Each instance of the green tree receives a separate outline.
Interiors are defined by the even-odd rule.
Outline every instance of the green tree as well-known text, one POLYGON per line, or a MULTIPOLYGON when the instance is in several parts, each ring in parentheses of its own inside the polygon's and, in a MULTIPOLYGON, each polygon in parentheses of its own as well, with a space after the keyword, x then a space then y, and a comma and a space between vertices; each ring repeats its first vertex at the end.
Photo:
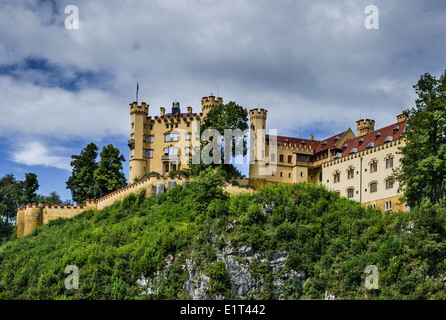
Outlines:
POLYGON ((38 203, 49 204, 58 204, 63 203, 63 202, 59 195, 56 191, 52 191, 49 196, 38 195, 37 197, 37 201, 38 203))
POLYGON ((17 209, 22 204, 23 198, 23 182, 16 180, 12 174, 9 174, 0 179, 0 240, 9 236, 13 232, 14 226, 14 222, 16 217, 17 209))
POLYGON ((98 166, 96 159, 98 155, 98 148, 94 143, 90 143, 81 151, 80 155, 71 155, 72 160, 70 164, 72 167, 72 174, 66 183, 67 189, 71 189, 72 198, 74 202, 81 203, 88 199, 92 199, 97 198, 98 194, 99 194, 94 174, 98 166))
MULTIPOLYGON (((234 102, 228 102, 230 103, 220 105, 211 109, 203 120, 200 126, 200 136, 202 136, 203 132, 208 129, 214 129, 218 131, 223 138, 226 129, 235 130, 239 129, 242 132, 248 129, 248 111, 234 102)), ((190 174, 197 175, 208 167, 216 168, 220 167, 223 171, 225 178, 227 179, 240 174, 240 173, 233 164, 225 164, 224 160, 225 156, 224 142, 221 148, 221 159, 220 163, 206 164, 200 162, 200 164, 194 164, 190 160, 190 174)), ((247 151, 247 144, 245 139, 238 141, 234 138, 231 143, 232 147, 230 153, 232 157, 246 155, 247 151), (242 148, 237 148, 239 143, 243 143, 242 148)), ((202 141, 200 153, 206 145, 210 143, 209 141, 202 141)))
POLYGON ((442 201, 445 197, 446 159, 446 70, 439 79, 427 73, 423 75, 414 87, 418 96, 415 107, 404 111, 408 119, 406 130, 402 137, 406 139, 406 144, 400 151, 402 155, 401 166, 393 172, 400 183, 400 188, 405 194, 405 198, 409 206, 414 207, 427 200, 434 204, 442 201))
POLYGON ((228 197, 224 192, 223 187, 225 183, 224 178, 222 173, 222 169, 218 168, 214 169, 209 167, 201 172, 200 172, 199 176, 190 183, 190 189, 195 199, 194 203, 194 207, 198 213, 202 213, 206 210, 213 199, 225 199, 228 197))
POLYGON ((100 156, 100 160, 98 168, 95 170, 94 175, 99 193, 99 197, 109 193, 126 186, 127 181, 123 172, 122 173, 123 166, 122 162, 126 162, 124 156, 120 153, 119 149, 115 148, 112 144, 108 144, 110 145, 104 146, 100 156))
POLYGON ((30 203, 37 202, 37 193, 36 193, 39 187, 38 181, 37 179, 37 175, 33 173, 26 173, 25 176, 25 180, 23 183, 23 203, 25 204, 30 203))

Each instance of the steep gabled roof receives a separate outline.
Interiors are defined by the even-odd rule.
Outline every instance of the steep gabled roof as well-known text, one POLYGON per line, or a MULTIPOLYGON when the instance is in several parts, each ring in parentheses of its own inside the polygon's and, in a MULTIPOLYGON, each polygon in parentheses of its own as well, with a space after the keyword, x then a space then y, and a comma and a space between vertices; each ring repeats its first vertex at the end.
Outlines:
MULTIPOLYGON (((337 143, 343 136, 347 131, 343 131, 345 132, 340 133, 329 138, 324 140, 315 140, 299 138, 283 136, 276 136, 278 145, 285 145, 290 144, 288 145, 292 146, 296 145, 301 148, 305 146, 307 148, 313 150, 314 153, 318 153, 327 150, 327 149, 335 147, 337 143)), ((266 135, 266 141, 269 141, 269 136, 271 135, 266 135)))
POLYGON ((398 140, 403 132, 406 125, 406 121, 402 121, 373 131, 366 134, 366 135, 345 141, 344 146, 342 153, 342 157, 353 153, 362 151, 368 148, 376 147, 384 144, 388 142, 398 140))

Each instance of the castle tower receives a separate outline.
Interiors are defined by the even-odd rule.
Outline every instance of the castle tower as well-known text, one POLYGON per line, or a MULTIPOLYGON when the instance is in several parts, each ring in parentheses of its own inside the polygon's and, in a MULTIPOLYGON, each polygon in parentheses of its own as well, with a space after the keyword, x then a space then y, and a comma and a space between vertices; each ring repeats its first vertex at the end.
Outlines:
POLYGON ((135 179, 142 178, 148 170, 147 165, 148 165, 147 161, 144 157, 144 140, 145 130, 148 114, 149 105, 143 102, 138 106, 137 102, 130 103, 131 127, 131 134, 129 142, 128 140, 128 145, 130 149, 130 159, 129 164, 130 168, 129 177, 129 184, 133 183, 135 179))
POLYGON ((223 104, 223 99, 220 97, 215 98, 215 96, 211 95, 211 96, 202 98, 202 109, 203 117, 206 117, 206 115, 211 109, 220 105, 221 104, 223 104))
POLYGON ((358 137, 363 136, 370 132, 374 131, 374 129, 375 121, 370 119, 361 119, 356 122, 357 124, 357 135, 358 137))
POLYGON ((249 149, 250 154, 249 177, 251 179, 265 179, 265 172, 266 156, 268 153, 266 149, 266 143, 265 138, 266 128, 267 110, 261 109, 252 109, 249 111, 250 121, 250 125, 251 133, 249 149))
POLYGON ((23 231, 23 235, 27 235, 28 234, 38 226, 42 225, 43 223, 42 208, 35 203, 31 203, 33 204, 28 204, 24 215, 25 217, 25 221, 23 231))

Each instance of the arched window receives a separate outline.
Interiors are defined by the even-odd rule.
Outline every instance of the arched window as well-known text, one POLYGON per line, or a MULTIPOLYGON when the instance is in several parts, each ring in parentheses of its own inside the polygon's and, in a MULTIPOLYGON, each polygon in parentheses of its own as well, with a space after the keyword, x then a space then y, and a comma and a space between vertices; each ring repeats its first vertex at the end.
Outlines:
POLYGON ((355 188, 351 187, 347 189, 347 198, 353 198, 354 196, 354 189, 355 188))
POLYGON ((386 180, 386 189, 392 189, 394 185, 394 180, 393 178, 389 178, 387 179, 386 180))

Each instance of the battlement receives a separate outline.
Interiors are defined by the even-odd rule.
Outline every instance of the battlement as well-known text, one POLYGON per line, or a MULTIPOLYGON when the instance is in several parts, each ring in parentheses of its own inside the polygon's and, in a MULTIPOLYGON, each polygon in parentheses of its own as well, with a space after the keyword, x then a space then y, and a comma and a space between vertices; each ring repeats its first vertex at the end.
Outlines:
POLYGON ((363 136, 370 132, 374 131, 374 129, 375 121, 371 119, 361 119, 356 122, 357 124, 357 133, 358 137, 361 136, 363 136))
POLYGON ((130 114, 142 114, 147 116, 149 111, 149 106, 147 103, 143 102, 141 102, 141 105, 138 105, 137 102, 134 102, 130 104, 130 114))
POLYGON ((211 109, 220 105, 221 104, 223 104, 223 99, 220 97, 216 97, 212 95, 211 96, 202 98, 202 109, 203 113, 205 113, 211 109))
POLYGON ((267 116, 267 110, 263 109, 264 108, 259 109, 255 108, 256 109, 252 109, 249 111, 250 119, 259 119, 266 120, 267 116))

